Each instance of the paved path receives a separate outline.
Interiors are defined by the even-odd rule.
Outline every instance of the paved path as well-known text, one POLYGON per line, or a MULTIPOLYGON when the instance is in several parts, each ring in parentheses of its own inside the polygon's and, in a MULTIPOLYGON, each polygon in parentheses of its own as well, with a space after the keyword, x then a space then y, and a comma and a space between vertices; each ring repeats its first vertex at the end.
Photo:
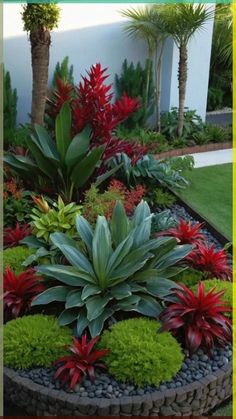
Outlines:
POLYGON ((216 165, 227 163, 232 163, 232 149, 224 149, 226 150, 221 150, 191 154, 194 158, 195 162, 195 168, 202 167, 216 165))

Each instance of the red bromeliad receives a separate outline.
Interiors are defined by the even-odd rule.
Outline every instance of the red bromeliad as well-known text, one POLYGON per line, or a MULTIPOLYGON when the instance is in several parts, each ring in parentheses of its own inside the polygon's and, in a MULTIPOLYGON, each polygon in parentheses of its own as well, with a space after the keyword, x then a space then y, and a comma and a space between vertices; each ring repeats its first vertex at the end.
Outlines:
POLYGON ((197 244, 205 238, 203 234, 200 231, 203 225, 203 223, 195 223, 195 224, 190 221, 185 221, 184 219, 180 219, 180 220, 177 226, 160 233, 157 234, 159 235, 172 236, 174 237, 178 240, 179 244, 197 244))
POLYGON ((230 310, 221 299, 224 291, 216 293, 213 287, 207 294, 204 289, 204 282, 200 282, 196 294, 184 285, 180 285, 182 289, 175 291, 176 302, 170 303, 166 309, 161 314, 160 319, 163 323, 163 329, 172 332, 174 336, 180 337, 184 339, 185 346, 189 349, 191 353, 195 352, 200 346, 206 347, 210 353, 215 343, 222 345, 231 340, 231 321, 223 314, 230 310))
POLYGON ((4 247, 13 247, 18 245, 21 240, 30 235, 32 230, 29 224, 25 224, 25 225, 21 227, 18 222, 15 228, 8 227, 4 229, 4 247))
POLYGON ((197 249, 192 252, 188 255, 186 259, 192 268, 204 272, 206 278, 215 277, 220 279, 231 280, 232 274, 232 270, 228 263, 227 257, 227 253, 223 250, 216 250, 213 243, 210 247, 203 243, 198 243, 197 249))
POLYGON ((36 274, 35 270, 30 268, 23 272, 18 275, 14 274, 8 266, 5 270, 3 277, 3 284, 4 292, 3 296, 4 300, 4 312, 7 320, 13 319, 26 313, 30 310, 31 304, 36 295, 45 290, 44 286, 40 283, 41 277, 36 274))
POLYGON ((67 349, 72 354, 61 357, 55 361, 55 364, 59 364, 63 363, 63 365, 58 368, 54 376, 54 379, 58 379, 61 383, 62 386, 69 382, 70 382, 70 389, 73 389, 83 376, 87 376, 93 381, 95 378, 94 371, 96 367, 101 368, 106 368, 105 364, 101 362, 96 362, 101 358, 108 354, 108 350, 104 349, 98 350, 94 350, 94 346, 99 339, 99 337, 95 337, 88 342, 86 334, 82 336, 81 341, 75 337, 73 339, 73 346, 68 346, 67 349))

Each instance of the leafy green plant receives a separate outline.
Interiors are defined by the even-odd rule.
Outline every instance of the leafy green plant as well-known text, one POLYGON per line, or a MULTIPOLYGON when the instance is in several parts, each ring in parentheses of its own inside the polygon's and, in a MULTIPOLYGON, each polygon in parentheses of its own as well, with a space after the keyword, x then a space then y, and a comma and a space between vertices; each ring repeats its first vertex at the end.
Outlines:
POLYGON ((56 300, 65 303, 65 310, 59 315, 59 324, 64 325, 77 321, 77 332, 80 337, 87 325, 92 337, 99 335, 103 327, 105 321, 119 311, 135 311, 148 316, 157 317, 162 308, 157 299, 169 294, 174 284, 169 278, 183 268, 175 265, 188 255, 192 246, 177 246, 174 238, 165 238, 151 239, 151 215, 149 207, 146 202, 141 202, 137 207, 131 220, 126 215, 124 207, 119 201, 114 209, 110 226, 105 217, 99 216, 94 230, 82 216, 77 216, 76 224, 79 235, 86 251, 82 253, 76 246, 76 241, 61 233, 50 234, 51 241, 63 254, 71 266, 58 265, 38 266, 37 271, 42 274, 55 279, 63 284, 52 287, 41 294, 34 300, 33 305, 44 305, 56 300))
POLYGON ((166 190, 159 188, 157 188, 153 190, 149 189, 145 197, 147 201, 152 207, 163 208, 167 208, 172 206, 176 201, 176 200, 175 196, 166 190))
POLYGON ((172 157, 165 160, 170 166, 172 170, 179 172, 185 172, 193 170, 195 162, 194 161, 194 157, 190 155, 185 155, 187 156, 179 157, 172 157))
POLYGON ((153 130, 137 127, 131 130, 126 128, 121 125, 119 125, 116 132, 117 136, 128 141, 132 141, 141 143, 142 145, 147 147, 148 151, 149 152, 154 154, 166 151, 172 148, 170 144, 167 141, 164 135, 160 133, 153 130))
MULTIPOLYGON (((9 166, 23 177, 28 179, 33 177, 35 183, 37 180, 40 184, 43 180, 46 185, 51 184, 53 188, 54 192, 59 192, 67 201, 71 201, 73 196, 76 196, 78 189, 83 187, 89 179, 94 173, 100 160, 105 148, 103 145, 90 150, 90 130, 87 128, 82 132, 78 134, 71 140, 71 111, 69 105, 65 103, 56 119, 55 126, 55 142, 49 135, 45 128, 35 123, 35 129, 28 144, 30 152, 30 156, 24 156, 9 154, 5 155, 4 160, 9 166)), ((100 182, 114 171, 101 175, 100 182)))
POLYGON ((177 282, 183 284, 189 288, 191 288, 199 283, 199 281, 203 280, 203 276, 202 272, 193 269, 189 269, 189 268, 179 273, 178 274, 178 275, 173 278, 177 282))
POLYGON ((74 84, 73 69, 73 65, 69 66, 69 57, 67 56, 62 60, 61 64, 60 62, 57 62, 54 72, 53 77, 52 84, 53 88, 56 88, 56 82, 57 78, 59 78, 65 82, 65 81, 68 82, 73 85, 74 84))
POLYGON ((126 58, 122 65, 122 71, 119 77, 116 73, 115 80, 117 95, 118 99, 125 93, 132 97, 138 97, 141 101, 142 107, 121 124, 125 127, 129 129, 133 129, 137 126, 143 127, 145 124, 148 117, 153 113, 154 103, 154 91, 153 74, 152 61, 150 65, 149 60, 146 61, 146 64, 144 70, 139 61, 135 66, 132 61, 129 65, 126 58), (149 70, 150 66, 150 78, 148 86, 148 91, 147 104, 144 103, 145 96, 147 83, 147 77, 149 70))
MULTIPOLYGON (((178 123, 178 110, 176 107, 172 107, 170 112, 163 112, 161 115, 161 131, 166 137, 171 142, 176 136, 177 129, 178 123)), ((185 108, 184 115, 183 132, 180 138, 188 138, 192 136, 196 132, 202 129, 203 123, 201 117, 197 115, 195 110, 188 110, 188 108, 185 108)))
POLYGON ((63 201, 59 195, 58 202, 53 204, 51 208, 49 206, 45 213, 37 207, 33 208, 31 217, 33 221, 31 224, 33 228, 33 233, 37 238, 41 238, 47 242, 49 241, 49 237, 51 233, 57 232, 61 232, 65 233, 69 236, 73 236, 75 232, 75 223, 76 215, 80 215, 82 206, 78 206, 73 202, 67 205, 65 205, 63 201))
POLYGON ((58 323, 56 318, 49 316, 39 314, 26 316, 9 321, 4 327, 4 364, 9 367, 23 369, 21 368, 44 367, 50 367, 52 363, 59 357, 66 354, 65 346, 71 343, 72 339, 70 329, 66 328, 61 328, 58 323))
MULTIPOLYGON (((232 282, 227 281, 223 281, 219 279, 210 279, 204 281, 205 290, 207 293, 213 288, 215 288, 215 292, 219 292, 224 291, 224 293, 221 298, 221 300, 225 303, 228 308, 232 308, 233 306, 233 286, 232 282)), ((195 286, 191 287, 192 291, 196 292, 197 290, 197 285, 193 285, 195 286)), ((224 314, 230 317, 232 316, 232 312, 228 312, 224 314)))
POLYGON ((176 221, 173 217, 170 210, 166 210, 161 212, 153 214, 152 225, 152 233, 155 233, 163 231, 168 230, 168 229, 176 226, 176 221))
POLYGON ((14 273, 18 274, 24 271, 25 269, 24 265, 23 264, 27 258, 31 255, 35 253, 35 250, 33 249, 28 248, 24 246, 16 246, 16 247, 5 249, 3 252, 3 263, 4 271, 8 265, 14 273))
POLYGON ((12 194, 6 191, 5 184, 4 186, 4 198, 3 203, 4 223, 4 227, 13 226, 18 222, 24 224, 28 223, 30 219, 30 215, 32 204, 31 206, 30 192, 28 191, 18 190, 16 194, 12 194))
POLYGON ((155 187, 160 186, 165 187, 169 187, 173 189, 178 188, 182 188, 188 185, 188 181, 182 176, 180 172, 176 170, 172 170, 171 165, 167 162, 163 161, 159 161, 153 156, 148 154, 139 159, 135 164, 132 164, 131 160, 128 156, 123 153, 121 153, 109 161, 109 168, 115 169, 119 164, 121 167, 117 173, 115 177, 119 177, 122 181, 128 185, 144 184, 147 189, 151 186, 155 185, 155 187))
POLYGON ((104 357, 109 371, 115 378, 124 382, 130 382, 140 387, 146 385, 153 385, 158 386, 163 381, 168 381, 172 379, 180 369, 184 358, 181 348, 173 336, 169 333, 158 333, 158 329, 160 325, 157 321, 141 318, 135 318, 115 323, 110 330, 106 330, 102 335, 99 343, 99 347, 108 349, 109 353, 104 357))
POLYGON ((18 99, 17 94, 17 90, 12 88, 10 72, 3 70, 3 113, 4 145, 5 147, 11 144, 13 139, 16 127, 17 107, 17 101, 18 99))
POLYGON ((200 132, 193 135, 193 137, 198 144, 225 142, 230 140, 231 138, 230 134, 230 130, 227 128, 212 124, 206 124, 203 131, 200 132))

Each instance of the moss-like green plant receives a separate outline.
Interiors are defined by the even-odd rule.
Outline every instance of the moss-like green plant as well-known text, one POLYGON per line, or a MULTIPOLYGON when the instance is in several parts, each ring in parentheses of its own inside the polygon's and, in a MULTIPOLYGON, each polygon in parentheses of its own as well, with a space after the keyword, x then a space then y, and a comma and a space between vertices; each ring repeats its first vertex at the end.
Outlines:
POLYGON ((180 369, 184 356, 178 343, 170 333, 162 332, 157 332, 160 328, 160 324, 154 320, 142 318, 136 318, 119 322, 113 325, 111 329, 104 332, 99 343, 99 347, 109 349, 109 354, 105 357, 105 361, 108 367, 109 372, 114 375, 116 379, 126 382, 131 382, 138 386, 150 385, 154 385, 158 386, 162 381, 170 381, 180 369))
POLYGON ((29 256, 35 253, 36 249, 29 248, 22 246, 17 246, 12 248, 8 248, 3 251, 3 261, 4 271, 7 266, 9 266, 10 267, 12 271, 16 274, 23 272, 26 268, 22 265, 29 256))
MULTIPOLYGON (((233 286, 232 282, 227 281, 223 281, 219 279, 214 278, 214 279, 205 280, 204 283, 205 288, 205 292, 207 293, 213 288, 215 288, 215 292, 216 292, 224 291, 225 293, 220 299, 226 303, 227 307, 232 308, 233 302, 233 286)), ((195 292, 196 291, 198 286, 195 285, 190 288, 195 292)), ((232 313, 228 312, 225 314, 231 317, 232 313)))
POLYGON ((150 188, 147 193, 146 200, 147 198, 147 202, 153 206, 156 206, 160 208, 167 208, 172 206, 176 201, 176 200, 175 196, 166 190, 160 188, 154 189, 150 188))
POLYGON ((52 30, 58 26, 59 19, 60 13, 60 8, 55 4, 51 4, 47 3, 41 4, 35 3, 37 4, 28 4, 23 6, 22 18, 24 23, 24 30, 28 32, 33 31, 41 27, 48 30, 52 30))
POLYGON ((188 287, 191 288, 199 283, 199 281, 203 280, 203 273, 199 271, 192 269, 187 269, 183 271, 179 273, 177 273, 179 274, 171 279, 173 279, 177 282, 183 284, 188 287))
POLYGON ((6 366, 14 368, 48 367, 59 357, 66 354, 65 346, 72 343, 71 333, 70 329, 60 327, 55 317, 38 314, 36 315, 25 316, 8 322, 4 327, 4 362, 6 366))

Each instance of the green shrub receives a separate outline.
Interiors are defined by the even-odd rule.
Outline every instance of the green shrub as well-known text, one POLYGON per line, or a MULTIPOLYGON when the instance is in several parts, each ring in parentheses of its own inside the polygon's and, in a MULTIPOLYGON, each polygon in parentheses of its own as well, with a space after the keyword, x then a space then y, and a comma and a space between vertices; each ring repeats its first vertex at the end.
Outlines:
MULTIPOLYGON (((165 135, 168 140, 172 141, 176 136, 178 121, 178 109, 174 107, 170 112, 163 112, 161 115, 161 132, 165 135)), ((199 131, 202 127, 202 121, 201 117, 197 115, 195 110, 188 110, 188 108, 185 108, 184 116, 184 120, 183 133, 182 137, 188 138, 192 136, 195 132, 199 131)))
POLYGON ((175 196, 166 190, 161 189, 161 188, 151 190, 150 188, 146 196, 147 202, 153 206, 160 208, 167 208, 172 206, 176 201, 176 200, 175 196))
POLYGON ((14 134, 16 126, 17 106, 17 90, 12 88, 11 84, 11 80, 10 73, 4 71, 3 76, 3 109, 4 119, 3 117, 4 125, 4 145, 7 146, 11 144, 14 134))
MULTIPOLYGON (((210 279, 204 281, 205 288, 205 292, 209 292, 211 288, 215 288, 215 292, 225 291, 225 293, 221 298, 221 300, 225 302, 227 306, 227 307, 232 308, 233 302, 233 286, 232 282, 227 281, 223 281, 219 279, 210 279)), ((198 290, 197 289, 197 285, 195 285, 190 288, 194 291, 198 290)), ((227 313, 225 314, 231 317, 232 313, 227 313)))
POLYGON ((185 155, 187 156, 179 157, 172 157, 165 160, 170 166, 172 170, 177 171, 180 173, 183 172, 185 172, 193 170, 195 162, 194 161, 194 157, 190 155, 185 155))
POLYGON ((59 19, 60 13, 60 9, 57 4, 53 4, 45 3, 39 4, 31 4, 23 5, 22 17, 24 24, 24 31, 29 32, 42 28, 49 30, 52 30, 58 26, 59 19))
POLYGON ((231 138, 231 133, 229 129, 230 128, 225 128, 217 125, 211 124, 206 124, 204 127, 203 131, 200 131, 200 132, 193 135, 193 137, 196 143, 200 145, 202 144, 211 143, 225 142, 230 140, 231 138))
POLYGON ((30 214, 32 206, 31 201, 31 192, 18 189, 15 194, 10 193, 7 189, 7 182, 4 186, 4 198, 3 203, 4 223, 4 227, 8 227, 10 226, 15 227, 17 221, 22 224, 29 223, 30 219, 30 214))
POLYGON ((28 141, 30 137, 30 126, 26 124, 25 125, 21 125, 15 130, 14 135, 12 139, 12 145, 26 148, 28 147, 28 141))
POLYGON ((203 280, 203 276, 202 272, 192 269, 187 269, 177 274, 177 276, 173 278, 176 282, 181 283, 190 288, 198 284, 199 281, 203 280))
POLYGON ((9 367, 14 368, 48 367, 59 357, 67 353, 64 347, 72 342, 70 328, 61 328, 55 317, 38 314, 26 316, 8 322, 4 327, 4 364, 9 367))
POLYGON ((22 246, 16 246, 16 247, 5 249, 3 252, 3 261, 4 271, 7 266, 10 266, 11 270, 16 274, 23 272, 26 268, 22 265, 29 256, 35 253, 35 249, 29 248, 22 246))
POLYGON ((147 146, 149 152, 155 154, 166 151, 172 149, 172 146, 168 142, 163 134, 157 132, 152 130, 139 127, 137 127, 131 130, 126 128, 121 125, 117 129, 116 133, 118 137, 128 141, 140 142, 143 146, 147 146))
POLYGON ((216 88, 218 87, 211 86, 210 88, 209 86, 208 92, 207 107, 208 111, 212 111, 218 109, 222 109, 223 107, 223 103, 224 91, 220 88, 216 88))
POLYGON ((109 371, 115 378, 124 382, 131 382, 138 386, 151 385, 157 386, 163 381, 168 381, 172 379, 180 369, 184 356, 179 345, 173 336, 167 332, 157 332, 161 325, 154 320, 139 318, 119 322, 113 325, 111 329, 104 332, 99 343, 99 347, 109 349, 110 353, 104 358, 109 371))

